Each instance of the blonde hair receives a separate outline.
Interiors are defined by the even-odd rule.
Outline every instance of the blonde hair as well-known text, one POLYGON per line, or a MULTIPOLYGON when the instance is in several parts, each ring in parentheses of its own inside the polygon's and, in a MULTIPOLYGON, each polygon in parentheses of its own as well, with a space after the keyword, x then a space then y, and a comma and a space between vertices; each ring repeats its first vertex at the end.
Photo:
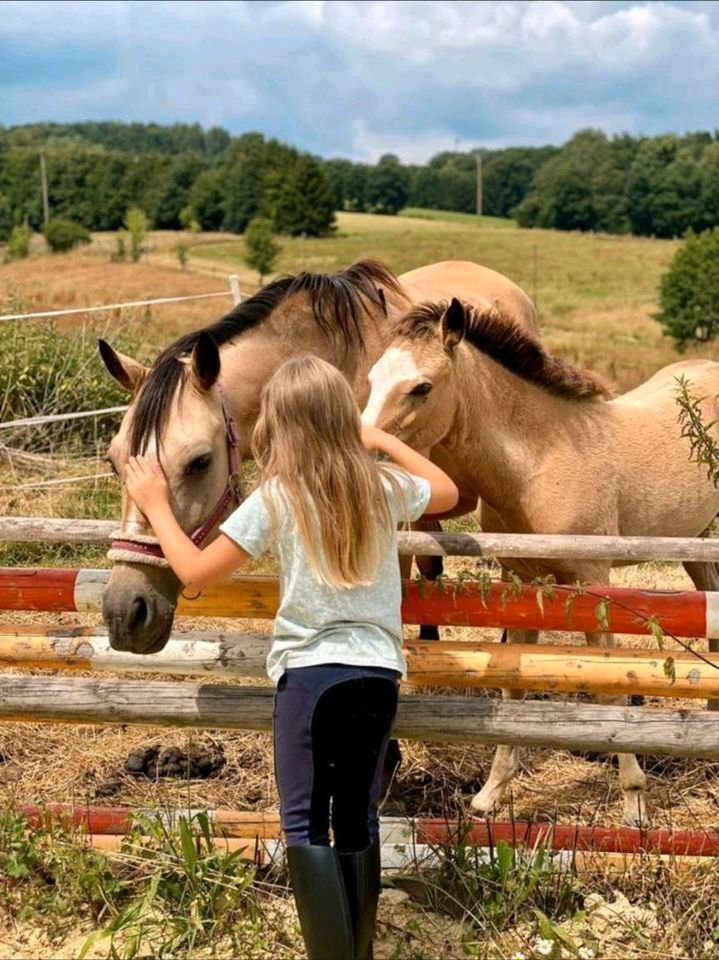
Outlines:
POLYGON ((402 494, 392 468, 374 462, 361 442, 359 410, 347 380, 334 366, 309 354, 286 361, 275 373, 263 390, 259 417, 253 435, 253 453, 261 472, 260 489, 274 524, 278 522, 276 509, 267 484, 282 493, 297 526, 311 569, 319 581, 336 588, 347 589, 373 582, 394 525, 382 477, 386 477, 400 495, 402 494))

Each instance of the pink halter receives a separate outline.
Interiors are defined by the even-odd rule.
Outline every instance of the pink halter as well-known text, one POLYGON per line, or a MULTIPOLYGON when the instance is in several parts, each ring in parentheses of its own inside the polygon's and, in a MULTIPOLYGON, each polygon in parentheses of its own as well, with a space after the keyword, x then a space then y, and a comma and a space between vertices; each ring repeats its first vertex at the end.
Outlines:
MULTIPOLYGON (((191 535, 192 542, 199 547, 222 519, 231 503, 241 504, 242 500, 241 485, 241 465, 239 457, 239 447, 240 435, 235 421, 230 412, 221 383, 218 380, 217 385, 226 431, 228 466, 229 475, 226 487, 219 499, 204 521, 191 535)), ((119 530, 117 538, 112 540, 109 555, 110 559, 121 559, 127 562, 143 562, 143 558, 147 558, 145 562, 156 563, 164 561, 166 563, 162 549, 156 539, 139 534, 136 538, 119 530), (135 555, 127 559, 126 554, 135 555), (116 556, 119 551, 124 556, 116 556)))

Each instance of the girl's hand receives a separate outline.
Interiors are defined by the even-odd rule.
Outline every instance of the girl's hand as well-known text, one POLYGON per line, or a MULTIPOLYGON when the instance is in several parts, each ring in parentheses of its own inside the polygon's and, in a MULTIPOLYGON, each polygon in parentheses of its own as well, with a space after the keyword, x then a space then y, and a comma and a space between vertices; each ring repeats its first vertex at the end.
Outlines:
POLYGON ((169 504, 169 486, 164 473, 158 461, 141 456, 129 458, 125 473, 125 482, 128 493, 137 506, 148 519, 154 509, 169 504))
POLYGON ((363 424, 361 427, 361 439, 364 446, 368 451, 382 450, 381 441, 387 436, 385 432, 374 426, 367 426, 363 424))

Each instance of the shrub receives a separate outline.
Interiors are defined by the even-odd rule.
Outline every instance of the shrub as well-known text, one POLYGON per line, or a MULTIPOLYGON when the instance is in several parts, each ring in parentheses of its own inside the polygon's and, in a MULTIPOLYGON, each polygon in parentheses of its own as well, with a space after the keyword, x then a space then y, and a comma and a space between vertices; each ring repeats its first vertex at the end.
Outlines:
POLYGON ((244 238, 246 250, 244 258, 246 264, 250 267, 258 270, 261 285, 264 278, 272 269, 277 257, 281 251, 281 246, 274 240, 270 222, 262 218, 254 218, 248 225, 244 234, 244 238))
POLYGON ((33 232, 27 224, 13 226, 8 242, 6 254, 6 261, 16 260, 26 258, 28 255, 33 232))
POLYGON ((89 244, 91 237, 90 232, 82 225, 73 221, 65 219, 53 219, 46 224, 43 231, 47 244, 54 253, 68 251, 80 245, 89 244))
POLYGON ((127 255, 125 233, 122 231, 118 231, 116 238, 116 249, 111 255, 111 262, 125 262, 127 255))
POLYGON ((141 257, 143 250, 142 245, 145 239, 148 228, 148 221, 144 211, 137 207, 132 207, 127 211, 124 222, 126 228, 130 239, 130 255, 133 262, 137 262, 141 257))
POLYGON ((178 260, 182 270, 186 270, 189 258, 189 246, 184 242, 181 241, 177 243, 175 250, 178 260))
MULTIPOLYGON (((93 323, 76 332, 62 334, 52 322, 18 321, 5 331, 5 349, 0 352, 0 422, 49 414, 63 414, 83 409, 90 410, 125 404, 128 396, 106 371, 98 355, 97 337, 107 335, 107 324, 93 323)), ((97 441, 109 438, 117 428, 117 419, 105 416, 52 423, 47 425, 14 428, 10 434, 13 443, 21 439, 24 449, 44 449, 70 443, 77 449, 94 449, 97 441)), ((136 339, 127 329, 119 330, 114 322, 111 335, 114 344, 121 350, 132 355, 138 354, 136 339)))
POLYGON ((661 311, 655 317, 664 328, 665 333, 673 338, 680 352, 691 342, 707 342, 713 340, 719 332, 719 228, 696 235, 690 233, 675 254, 670 268, 661 281, 661 311))

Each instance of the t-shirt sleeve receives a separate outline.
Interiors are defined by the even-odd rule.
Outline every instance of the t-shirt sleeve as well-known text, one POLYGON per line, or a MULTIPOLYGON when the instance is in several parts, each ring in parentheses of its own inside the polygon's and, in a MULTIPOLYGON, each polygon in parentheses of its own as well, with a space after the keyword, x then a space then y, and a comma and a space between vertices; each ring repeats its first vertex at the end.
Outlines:
POLYGON ((424 514, 431 499, 431 485, 425 478, 397 470, 394 474, 398 482, 402 497, 398 498, 391 485, 388 484, 391 507, 397 521, 407 520, 416 521, 424 514))
POLYGON ((256 489, 219 527, 220 531, 225 534, 255 559, 270 549, 275 539, 269 514, 260 491, 256 489))

